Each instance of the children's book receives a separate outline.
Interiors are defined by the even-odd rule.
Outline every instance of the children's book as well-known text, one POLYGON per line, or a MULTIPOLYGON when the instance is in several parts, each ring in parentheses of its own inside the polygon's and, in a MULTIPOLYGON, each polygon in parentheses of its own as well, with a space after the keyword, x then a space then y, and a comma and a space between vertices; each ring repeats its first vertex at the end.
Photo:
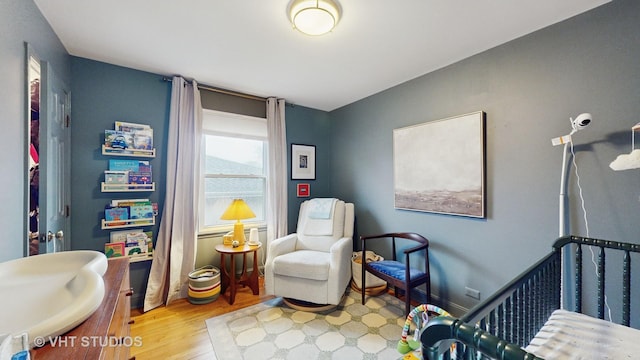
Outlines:
POLYGON ((133 148, 134 144, 133 137, 132 133, 114 130, 105 130, 105 141, 104 143, 106 147, 114 149, 126 149, 133 148))
POLYGON ((127 222, 117 222, 117 220, 129 220, 129 207, 109 207, 105 209, 105 220, 109 222, 106 226, 116 226, 123 225, 127 222))
POLYGON ((150 126, 146 124, 132 123, 120 121, 116 121, 115 124, 114 129, 117 130, 127 132, 133 132, 139 130, 150 130, 151 128, 150 126))
POLYGON ((140 160, 133 160, 113 159, 109 159, 109 171, 123 171, 138 172, 139 170, 140 160))
POLYGON ((105 177, 105 183, 110 184, 125 184, 129 183, 129 171, 118 171, 106 170, 104 171, 105 177))
POLYGON ((107 258, 120 257, 124 256, 125 252, 125 243, 123 242, 118 242, 114 243, 106 243, 105 246, 105 254, 107 258))
POLYGON ((130 212, 130 216, 129 214, 130 219, 152 219, 153 217, 153 209, 152 205, 150 203, 146 204, 139 204, 131 205, 129 206, 130 212))

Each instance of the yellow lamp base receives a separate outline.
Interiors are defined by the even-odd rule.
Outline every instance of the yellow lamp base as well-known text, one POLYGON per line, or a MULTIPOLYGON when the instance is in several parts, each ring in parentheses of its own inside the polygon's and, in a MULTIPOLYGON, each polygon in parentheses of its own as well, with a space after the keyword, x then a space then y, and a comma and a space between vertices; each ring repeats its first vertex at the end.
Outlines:
POLYGON ((239 245, 243 246, 245 242, 244 226, 243 222, 242 224, 239 220, 234 224, 234 233, 233 240, 238 241, 239 245))

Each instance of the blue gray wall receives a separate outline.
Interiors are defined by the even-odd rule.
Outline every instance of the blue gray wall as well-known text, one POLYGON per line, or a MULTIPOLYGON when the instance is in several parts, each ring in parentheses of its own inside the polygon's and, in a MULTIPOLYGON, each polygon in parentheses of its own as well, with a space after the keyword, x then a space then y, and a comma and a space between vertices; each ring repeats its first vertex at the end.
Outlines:
MULTIPOLYGON (((640 202, 637 171, 613 172, 608 165, 619 154, 630 151, 630 128, 640 120, 640 68, 637 63, 640 58, 640 2, 627 0, 614 2, 423 76, 331 112, 332 135, 331 188, 336 195, 355 202, 360 232, 415 231, 430 239, 434 291, 442 300, 465 307, 471 307, 476 301, 464 295, 465 285, 479 290, 484 298, 547 252, 558 235, 558 210, 562 149, 551 145, 552 138, 567 134, 570 130, 569 118, 584 112, 593 113, 593 124, 574 136, 576 155, 591 236, 638 243, 640 202), (486 220, 394 209, 392 139, 393 129, 478 111, 486 111, 486 220)), ((573 169, 569 178, 571 230, 573 234, 586 235, 573 169)))
POLYGON ((2 171, 0 178, 0 203, 5 204, 0 211, 0 228, 4 232, 0 244, 0 262, 21 257, 26 254, 26 194, 25 175, 27 171, 26 160, 27 129, 26 118, 27 107, 26 100, 26 69, 25 42, 29 43, 40 58, 49 62, 54 70, 63 81, 69 84, 71 79, 70 58, 63 46, 32 0, 3 0, 0 4, 0 80, 0 102, 2 130, 3 137, 0 143, 0 167, 2 171))
MULTIPOLYGON (((72 235, 72 249, 88 249, 104 251, 104 244, 109 241, 110 231, 101 229, 101 221, 104 217, 104 207, 113 199, 148 198, 153 202, 157 202, 161 217, 164 202, 166 173, 166 150, 171 84, 162 80, 161 76, 77 57, 72 57, 72 148, 71 162, 72 166, 72 219, 71 223, 72 235), (99 186, 104 179, 104 170, 108 170, 108 160, 115 158, 102 155, 101 146, 104 141, 104 129, 114 129, 114 121, 121 121, 146 124, 150 125, 154 131, 155 158, 140 158, 140 160, 150 160, 157 191, 149 193, 140 192, 130 193, 102 193, 99 186)), ((151 261, 130 264, 131 284, 134 291, 131 304, 135 307, 139 307, 143 300, 151 261)), ((157 234, 160 216, 154 226, 144 228, 157 234)))
POLYGON ((334 175, 331 169, 331 155, 334 150, 331 146, 330 119, 326 112, 295 105, 287 105, 285 118, 286 118, 288 150, 288 174, 291 179, 291 144, 315 145, 316 149, 316 180, 289 180, 288 186, 288 224, 289 232, 295 232, 300 204, 309 198, 297 198, 297 184, 308 183, 310 188, 310 197, 331 197, 335 196, 330 190, 330 181, 334 175))

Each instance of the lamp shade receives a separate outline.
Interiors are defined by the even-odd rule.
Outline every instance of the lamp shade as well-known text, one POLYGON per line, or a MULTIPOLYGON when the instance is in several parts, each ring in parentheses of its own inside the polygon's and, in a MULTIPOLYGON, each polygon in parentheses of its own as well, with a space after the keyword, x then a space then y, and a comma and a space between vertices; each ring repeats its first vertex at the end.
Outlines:
POLYGON ((252 218, 257 217, 243 199, 234 199, 232 202, 219 219, 226 220, 239 220, 252 218))
POLYGON ((289 14, 291 22, 297 30, 309 35, 322 35, 331 31, 337 25, 340 15, 340 9, 338 3, 332 0, 293 0, 289 8, 289 14))

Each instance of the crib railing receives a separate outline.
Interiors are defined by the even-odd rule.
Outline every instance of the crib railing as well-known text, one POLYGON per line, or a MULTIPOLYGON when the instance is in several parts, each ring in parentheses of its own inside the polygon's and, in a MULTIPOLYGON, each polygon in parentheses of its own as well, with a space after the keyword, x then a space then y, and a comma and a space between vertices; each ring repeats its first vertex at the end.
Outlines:
POLYGON ((508 360, 535 359, 539 358, 523 350, 543 325, 554 310, 561 308, 561 272, 563 251, 571 250, 570 244, 575 244, 575 312, 582 312, 582 283, 583 245, 592 246, 598 249, 597 272, 597 284, 598 317, 604 318, 605 296, 605 248, 624 251, 623 268, 622 324, 628 326, 630 318, 631 252, 640 252, 640 245, 571 236, 558 239, 553 246, 553 251, 484 301, 473 308, 459 319, 440 317, 429 322, 421 335, 423 358, 433 360, 451 358, 447 346, 439 346, 451 341, 456 341, 456 359, 488 359, 508 360))
POLYGON ((597 267, 597 306, 598 318, 604 319, 605 315, 605 289, 606 257, 605 249, 611 249, 623 252, 622 275, 622 320, 621 324, 625 326, 630 326, 631 298, 631 253, 640 253, 640 245, 636 244, 624 243, 606 240, 571 236, 558 239, 554 245, 554 249, 559 250, 570 244, 576 244, 575 257, 575 267, 576 271, 575 284, 575 312, 582 313, 583 291, 583 281, 582 277, 583 261, 583 246, 591 246, 598 248, 597 267))

